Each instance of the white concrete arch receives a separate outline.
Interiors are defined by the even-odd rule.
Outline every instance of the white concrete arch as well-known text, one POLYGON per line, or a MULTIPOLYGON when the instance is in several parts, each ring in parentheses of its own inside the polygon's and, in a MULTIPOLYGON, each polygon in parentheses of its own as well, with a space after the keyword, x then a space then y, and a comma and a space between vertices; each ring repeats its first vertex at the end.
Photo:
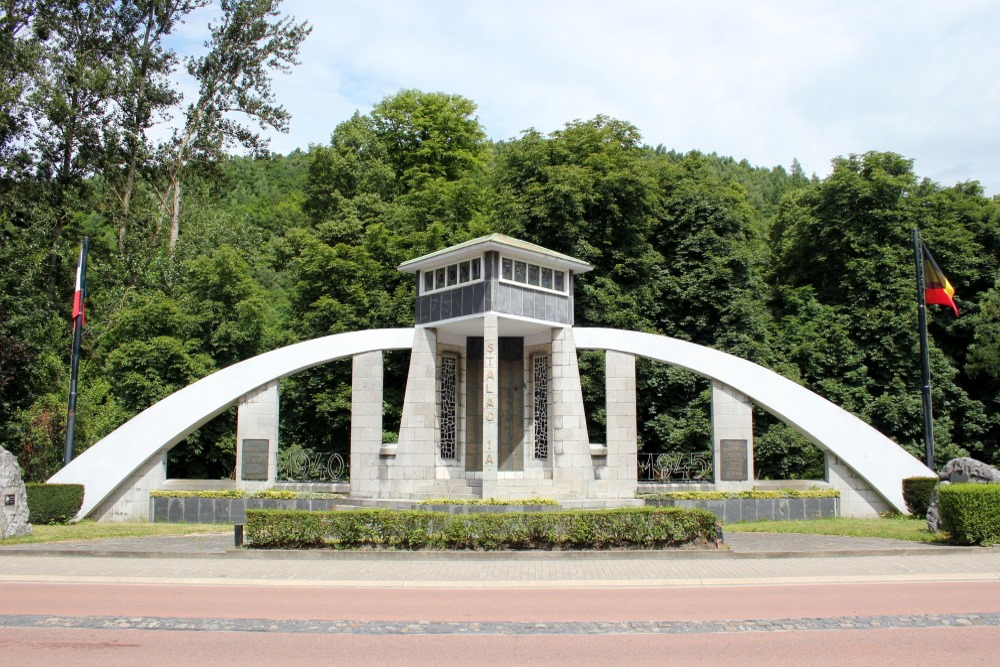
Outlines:
POLYGON ((78 516, 85 518, 127 479, 149 461, 169 450, 198 428, 236 403, 242 396, 267 383, 328 362, 371 351, 412 348, 413 328, 399 328, 353 332, 333 335, 296 344, 272 351, 227 367, 180 390, 147 409, 86 450, 48 480, 52 483, 79 483, 85 486, 84 501, 78 516))
POLYGON ((907 511, 902 496, 901 479, 914 476, 932 477, 936 474, 894 442, 860 419, 811 391, 776 373, 751 362, 717 350, 664 336, 631 331, 597 328, 574 328, 577 349, 595 349, 614 350, 649 358, 682 368, 730 386, 745 394, 756 404, 790 425, 823 450, 832 453, 879 492, 896 510, 907 511))
MULTIPOLYGON (((334 360, 380 350, 412 349, 414 329, 400 328, 343 333, 307 341, 259 355, 219 371, 179 391, 147 409, 85 451, 48 481, 85 484, 85 500, 78 517, 85 517, 116 491, 129 477, 250 392, 267 383, 334 360)), ((824 450, 833 453, 883 495, 888 502, 904 511, 900 479, 911 476, 933 476, 933 472, 889 439, 853 415, 799 385, 763 367, 719 351, 664 336, 621 330, 593 328, 574 328, 577 348, 613 350, 661 361, 719 381, 747 395, 756 404, 780 418, 824 450)))

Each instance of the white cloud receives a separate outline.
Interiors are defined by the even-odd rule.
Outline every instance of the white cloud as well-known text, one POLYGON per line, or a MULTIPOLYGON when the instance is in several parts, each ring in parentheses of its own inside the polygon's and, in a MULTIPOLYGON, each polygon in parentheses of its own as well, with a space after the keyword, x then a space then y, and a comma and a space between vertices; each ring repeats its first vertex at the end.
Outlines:
MULTIPOLYGON (((892 150, 915 160, 917 173, 948 185, 963 180, 981 180, 988 193, 1000 193, 1000 167, 995 158, 1000 132, 994 119, 1000 103, 1000 55, 995 36, 1000 33, 1000 10, 987 0, 861 2, 621 0, 615 3, 586 0, 483 1, 467 0, 345 0, 335 3, 286 0, 283 10, 314 25, 293 75, 275 77, 275 93, 293 115, 291 135, 273 137, 272 148, 282 152, 328 140, 335 125, 403 87, 462 94, 479 104, 479 116, 491 138, 507 139, 530 127, 548 133, 575 119, 607 114, 636 124, 647 143, 685 151, 715 152, 769 167, 798 158, 807 172, 827 173, 832 157, 870 150, 892 150)), ((198 26, 189 26, 185 35, 192 44, 198 26)))

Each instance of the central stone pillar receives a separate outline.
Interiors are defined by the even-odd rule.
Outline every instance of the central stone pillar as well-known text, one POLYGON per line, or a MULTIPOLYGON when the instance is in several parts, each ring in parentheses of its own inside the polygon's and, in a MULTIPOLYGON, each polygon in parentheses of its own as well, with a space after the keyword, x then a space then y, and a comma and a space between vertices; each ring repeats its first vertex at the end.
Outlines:
POLYGON ((483 318, 484 327, 483 356, 483 440, 482 498, 496 497, 498 489, 498 440, 499 436, 498 413, 498 355, 498 319, 495 313, 486 313, 483 318))

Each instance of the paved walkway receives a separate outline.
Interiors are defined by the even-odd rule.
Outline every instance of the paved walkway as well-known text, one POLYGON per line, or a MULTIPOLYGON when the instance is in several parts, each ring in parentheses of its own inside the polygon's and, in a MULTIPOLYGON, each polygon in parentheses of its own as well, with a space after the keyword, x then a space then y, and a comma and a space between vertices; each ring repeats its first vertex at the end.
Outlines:
POLYGON ((1000 549, 952 547, 873 538, 850 538, 796 534, 730 533, 725 537, 729 549, 696 551, 536 552, 395 552, 258 551, 233 548, 233 535, 229 534, 131 538, 5 546, 0 547, 0 582, 34 581, 256 585, 383 587, 616 587, 920 581, 1000 581, 1000 549))

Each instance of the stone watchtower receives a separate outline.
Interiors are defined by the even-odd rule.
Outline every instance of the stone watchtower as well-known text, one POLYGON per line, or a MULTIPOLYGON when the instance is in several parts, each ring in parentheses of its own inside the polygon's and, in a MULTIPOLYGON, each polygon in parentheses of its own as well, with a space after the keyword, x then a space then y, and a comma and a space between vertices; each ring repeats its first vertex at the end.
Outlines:
MULTIPOLYGON (((352 490, 353 495, 389 498, 453 496, 521 499, 539 495, 561 498, 591 498, 596 472, 587 433, 572 326, 574 277, 593 268, 577 259, 495 233, 411 260, 397 268, 415 276, 417 287, 414 340, 397 445, 381 447, 379 479, 352 490)), ((628 497, 635 492, 634 475, 630 487, 612 495, 628 497)))

